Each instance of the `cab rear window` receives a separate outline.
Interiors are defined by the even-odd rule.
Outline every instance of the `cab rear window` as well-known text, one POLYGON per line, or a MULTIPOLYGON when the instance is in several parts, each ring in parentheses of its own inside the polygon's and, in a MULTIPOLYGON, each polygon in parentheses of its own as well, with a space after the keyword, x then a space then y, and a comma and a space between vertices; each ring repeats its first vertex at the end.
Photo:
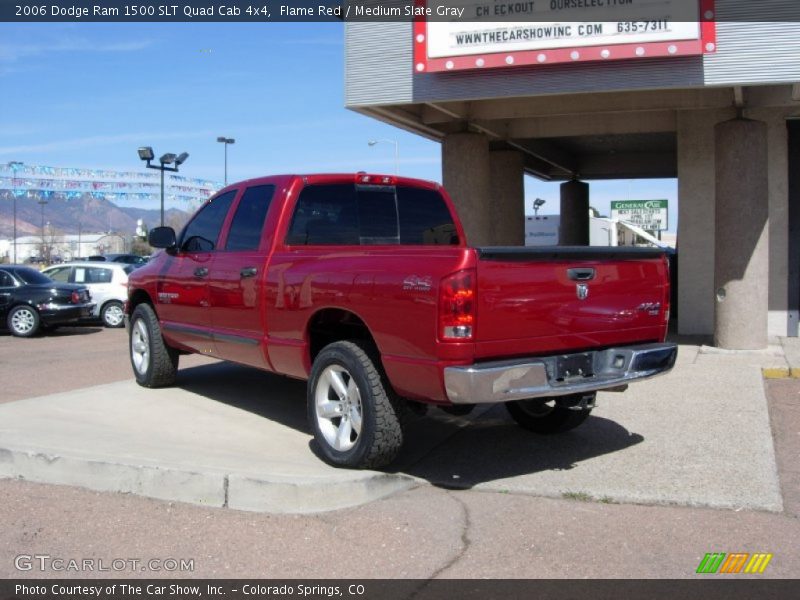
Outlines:
POLYGON ((332 185, 309 185, 302 190, 296 206, 286 243, 290 245, 457 245, 459 241, 454 221, 446 204, 438 191, 407 186, 393 186, 336 184, 332 185))

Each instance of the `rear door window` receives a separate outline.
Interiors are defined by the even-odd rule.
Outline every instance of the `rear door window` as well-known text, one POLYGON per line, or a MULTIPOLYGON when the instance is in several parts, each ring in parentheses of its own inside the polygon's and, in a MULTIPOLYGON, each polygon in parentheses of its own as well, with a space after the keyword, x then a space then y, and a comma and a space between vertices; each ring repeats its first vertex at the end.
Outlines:
POLYGON ((16 286, 14 278, 5 271, 0 271, 0 287, 7 288, 11 288, 16 286))
POLYGON ((86 282, 89 283, 110 283, 113 277, 113 273, 112 269, 93 267, 87 269, 86 282))
POLYGON ((186 227, 181 234, 180 249, 185 252, 210 252, 216 249, 222 226, 238 190, 231 190, 212 199, 200 210, 186 227))
POLYGON ((358 212, 354 184, 339 184, 337 185, 313 185, 304 187, 298 199, 286 243, 294 245, 359 245, 359 235, 358 212))
POLYGON ((228 234, 225 250, 236 251, 257 250, 260 244, 264 223, 275 189, 274 185, 249 186, 245 191, 234 214, 228 234))

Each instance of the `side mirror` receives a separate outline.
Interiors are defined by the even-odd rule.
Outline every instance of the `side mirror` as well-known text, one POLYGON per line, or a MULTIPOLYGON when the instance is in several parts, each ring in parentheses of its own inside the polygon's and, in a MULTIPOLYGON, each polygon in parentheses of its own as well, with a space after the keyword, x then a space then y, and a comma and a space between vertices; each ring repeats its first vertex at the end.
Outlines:
POLYGON ((173 228, 165 226, 162 226, 151 229, 148 236, 148 241, 149 245, 155 248, 171 249, 176 247, 177 243, 176 234, 173 228))

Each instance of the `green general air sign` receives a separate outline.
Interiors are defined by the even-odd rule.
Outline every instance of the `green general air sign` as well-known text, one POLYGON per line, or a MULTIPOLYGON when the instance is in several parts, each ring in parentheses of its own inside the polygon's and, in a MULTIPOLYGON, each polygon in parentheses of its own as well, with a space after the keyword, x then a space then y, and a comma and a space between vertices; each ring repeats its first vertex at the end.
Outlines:
POLYGON ((663 199, 655 200, 627 200, 611 201, 610 205, 611 211, 611 218, 625 221, 648 231, 662 231, 668 229, 668 200, 663 199))

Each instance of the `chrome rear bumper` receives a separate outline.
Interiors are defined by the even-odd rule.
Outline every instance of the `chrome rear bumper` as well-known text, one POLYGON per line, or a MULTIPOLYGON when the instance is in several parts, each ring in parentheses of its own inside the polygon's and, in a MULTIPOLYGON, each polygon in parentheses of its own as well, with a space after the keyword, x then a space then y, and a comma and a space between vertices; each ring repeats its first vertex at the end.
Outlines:
POLYGON ((496 403, 541 397, 560 396, 588 392, 621 386, 631 382, 646 379, 668 372, 674 365, 677 354, 677 345, 668 343, 635 345, 581 353, 591 366, 591 374, 573 374, 566 370, 567 377, 559 371, 559 364, 579 355, 559 355, 476 364, 468 366, 444 368, 444 378, 448 399, 454 404, 496 403))

